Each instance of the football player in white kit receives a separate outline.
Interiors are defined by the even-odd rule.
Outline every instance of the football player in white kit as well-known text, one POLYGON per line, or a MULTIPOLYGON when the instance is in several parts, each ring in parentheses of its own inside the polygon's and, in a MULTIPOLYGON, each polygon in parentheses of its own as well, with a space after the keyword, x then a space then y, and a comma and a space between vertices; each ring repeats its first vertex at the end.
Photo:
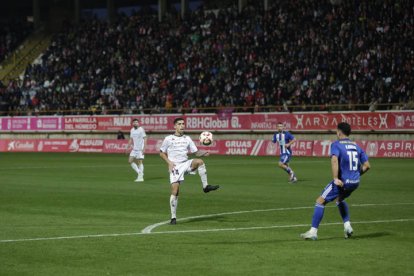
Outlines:
POLYGON ((206 193, 218 189, 220 185, 209 185, 207 181, 207 176, 206 167, 202 159, 194 158, 196 159, 188 159, 188 152, 193 153, 198 157, 204 156, 208 156, 209 152, 199 151, 193 141, 189 136, 184 135, 184 130, 185 124, 183 118, 175 118, 174 123, 175 133, 166 137, 163 142, 160 149, 160 156, 167 164, 170 175, 171 191, 170 202, 171 218, 170 224, 176 224, 176 214, 180 184, 184 181, 184 174, 195 174, 197 169, 200 176, 203 187, 203 191, 206 193))
POLYGON ((143 162, 144 158, 144 154, 147 140, 145 130, 139 126, 138 119, 133 119, 133 127, 130 132, 130 137, 127 148, 127 151, 131 149, 132 145, 132 149, 129 155, 129 159, 128 161, 133 169, 137 173, 137 177, 135 182, 144 182, 144 167, 143 162))

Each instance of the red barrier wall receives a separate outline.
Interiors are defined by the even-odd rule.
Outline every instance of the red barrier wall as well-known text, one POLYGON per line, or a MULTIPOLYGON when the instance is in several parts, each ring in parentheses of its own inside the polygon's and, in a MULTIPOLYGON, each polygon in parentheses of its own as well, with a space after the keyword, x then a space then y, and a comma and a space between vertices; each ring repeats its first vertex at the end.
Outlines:
MULTIPOLYGON (((184 116, 186 123, 186 129, 190 131, 274 131, 278 122, 283 122, 290 131, 321 131, 334 130, 339 122, 346 121, 350 123, 354 131, 414 131, 414 111, 384 112, 352 112, 330 113, 263 113, 249 114, 231 113, 222 115, 212 114, 188 114, 184 116)), ((129 131, 131 127, 133 118, 137 118, 146 131, 170 131, 173 127, 173 120, 180 115, 174 114, 170 115, 139 115, 117 116, 50 116, 28 117, 0 117, 0 132, 16 131, 21 132, 45 132, 49 131, 88 132, 94 131, 98 132, 119 131, 129 131)))
MULTIPOLYGON (((125 153, 128 141, 124 140, 92 139, 21 139, 17 140, 9 139, 0 140, 0 152, 87 152, 110 153, 125 153)), ((211 146, 205 147, 196 142, 197 146, 201 149, 210 151, 212 154, 225 155, 275 156, 273 155, 279 155, 279 147, 267 140, 215 140, 211 146)), ((404 141, 395 140, 373 141, 361 140, 357 142, 366 152, 371 157, 385 157, 414 158, 414 140, 404 141)), ((331 141, 327 140, 299 140, 292 146, 294 156, 316 156, 321 157, 329 155, 329 150, 331 141)), ((148 139, 146 154, 154 154, 158 153, 163 139, 148 139)))

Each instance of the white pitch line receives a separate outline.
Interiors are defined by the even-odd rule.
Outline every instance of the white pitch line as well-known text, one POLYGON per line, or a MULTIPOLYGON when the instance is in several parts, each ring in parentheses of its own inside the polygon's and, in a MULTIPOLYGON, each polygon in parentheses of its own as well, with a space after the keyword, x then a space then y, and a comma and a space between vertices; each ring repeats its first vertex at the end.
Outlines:
MULTIPOLYGON (((15 239, 5 240, 0 240, 0 243, 7 243, 20 242, 35 241, 58 240, 78 239, 93 238, 109 237, 130 236, 148 235, 165 234, 195 233, 213 232, 232 231, 257 230, 261 230, 283 228, 293 228, 306 227, 310 224, 295 224, 293 225, 284 225, 262 226, 251 227, 229 228, 202 229, 186 230, 165 231, 146 233, 139 232, 131 233, 98 234, 88 235, 71 236, 40 238, 15 239)), ((413 219, 400 219, 386 220, 364 221, 360 221, 352 222, 352 224, 377 224, 382 223, 403 222, 407 222, 414 221, 414 217, 413 219)), ((342 222, 338 222, 334 223, 321 223, 322 226, 342 225, 342 222)))
MULTIPOLYGON (((260 229, 283 228, 288 228, 309 226, 309 224, 284 225, 257 227, 252 227, 213 229, 185 230, 152 232, 155 228, 169 223, 169 221, 165 221, 148 226, 140 232, 128 233, 99 234, 83 235, 74 236, 52 237, 18 239, 0 240, 0 243, 22 242, 27 241, 59 240, 72 239, 97 238, 102 237, 112 237, 125 236, 142 235, 159 234, 182 233, 212 232, 223 231, 230 231, 251 230, 260 229)), ((198 218, 203 218, 227 215, 259 212, 280 211, 310 209, 315 208, 312 206, 307 206, 303 207, 295 207, 252 210, 222 213, 188 217, 179 219, 176 221, 183 221, 198 218)), ((388 203, 382 204, 356 204, 350 205, 357 207, 379 206, 400 205, 414 205, 414 203, 396 203, 394 204, 388 203)), ((353 222, 353 224, 372 223, 401 222, 414 221, 414 219, 396 219, 394 220, 389 220, 365 222, 353 222)), ((334 225, 341 224, 343 223, 326 223, 320 225, 334 225)), ((326 206, 329 207, 336 207, 334 206, 326 206)))
MULTIPOLYGON (((280 228, 288 228, 309 227, 310 225, 309 223, 307 224, 284 225, 264 226, 242 227, 236 228, 226 228, 204 229, 186 230, 168 231, 152 232, 148 234, 164 234, 185 233, 189 233, 212 232, 232 231, 255 230, 262 230, 280 228)), ((403 222, 407 222, 414 221, 414 219, 396 219, 392 220, 386 220, 366 221, 362 221, 352 222, 352 224, 376 224, 380 223, 403 222)), ((335 222, 333 223, 322 223, 319 225, 326 226, 339 225, 343 225, 343 222, 335 222)))
MULTIPOLYGON (((188 217, 182 218, 177 219, 177 221, 187 221, 193 219, 205 218, 221 216, 226 215, 232 215, 248 213, 266 212, 279 211, 299 210, 304 209, 313 209, 315 206, 306 206, 302 207, 293 207, 281 208, 263 209, 243 211, 227 212, 215 214, 211 214, 195 216, 188 217)), ((361 207, 379 206, 402 205, 414 205, 414 203, 386 203, 382 204, 353 204, 350 206, 361 207)), ((147 234, 153 232, 151 231, 160 226, 169 224, 170 220, 164 221, 154 224, 148 226, 144 228, 141 232, 147 234)), ((328 208, 333 208, 337 206, 325 206, 328 208)))
MULTIPOLYGON (((213 214, 202 215, 196 216, 186 217, 177 219, 177 221, 187 221, 193 219, 205 218, 221 216, 228 215, 232 215, 248 213, 264 212, 279 211, 295 210, 306 209, 310 209, 315 207, 305 206, 307 207, 300 207, 282 208, 262 209, 252 210, 238 211, 232 212, 228 212, 213 214)), ((145 234, 153 233, 152 232, 152 230, 160 226, 164 225, 169 224, 170 220, 166 221, 165 221, 150 225, 144 228, 141 232, 145 234)))

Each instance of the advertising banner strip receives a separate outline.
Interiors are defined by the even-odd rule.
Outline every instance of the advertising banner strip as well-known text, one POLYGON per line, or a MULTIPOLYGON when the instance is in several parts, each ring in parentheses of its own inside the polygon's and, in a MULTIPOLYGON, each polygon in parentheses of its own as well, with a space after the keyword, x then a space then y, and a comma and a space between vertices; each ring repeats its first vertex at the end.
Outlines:
MULTIPOLYGON (((21 139, 17 140, 11 139, 0 140, 0 152, 82 152, 105 153, 124 153, 128 152, 127 148, 128 140, 92 139, 21 139)), ((214 155, 233 155, 256 156, 278 156, 280 152, 279 146, 268 140, 215 140, 211 146, 201 146, 197 140, 196 145, 203 150, 207 150, 214 155)), ((361 140, 356 141, 366 152, 371 157, 385 157, 408 158, 414 158, 414 140, 393 140, 373 141, 361 140)), ((293 156, 302 156, 329 157, 331 140, 298 140, 292 147, 293 156)), ((163 139, 153 139, 149 138, 147 142, 147 146, 145 154, 158 154, 163 139)))
MULTIPOLYGON (((414 131, 414 111, 409 111, 385 112, 361 112, 317 113, 310 112, 294 113, 258 113, 254 114, 230 113, 225 116, 218 114, 187 114, 182 116, 185 120, 187 131, 230 131, 234 132, 241 131, 274 131, 278 122, 283 122, 288 130, 295 131, 325 131, 334 130, 339 122, 345 121, 351 124, 354 131, 414 131)), ((90 116, 49 116, 27 117, 0 117, 0 131, 24 131, 28 132, 47 131, 90 132, 102 132, 129 131, 131 127, 133 118, 137 118, 146 131, 160 131, 165 132, 173 129, 173 121, 179 114, 164 115, 90 116)))

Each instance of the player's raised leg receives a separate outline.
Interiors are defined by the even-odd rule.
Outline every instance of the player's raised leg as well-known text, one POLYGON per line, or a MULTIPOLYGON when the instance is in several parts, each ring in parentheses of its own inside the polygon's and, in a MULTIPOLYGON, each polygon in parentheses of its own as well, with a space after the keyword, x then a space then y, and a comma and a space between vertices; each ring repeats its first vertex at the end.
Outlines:
POLYGON ((203 160, 201 159, 193 159, 191 166, 191 171, 193 171, 197 170, 200 176, 204 192, 207 193, 211 191, 215 190, 219 188, 219 185, 210 185, 208 184, 207 175, 207 171, 206 166, 203 160))

